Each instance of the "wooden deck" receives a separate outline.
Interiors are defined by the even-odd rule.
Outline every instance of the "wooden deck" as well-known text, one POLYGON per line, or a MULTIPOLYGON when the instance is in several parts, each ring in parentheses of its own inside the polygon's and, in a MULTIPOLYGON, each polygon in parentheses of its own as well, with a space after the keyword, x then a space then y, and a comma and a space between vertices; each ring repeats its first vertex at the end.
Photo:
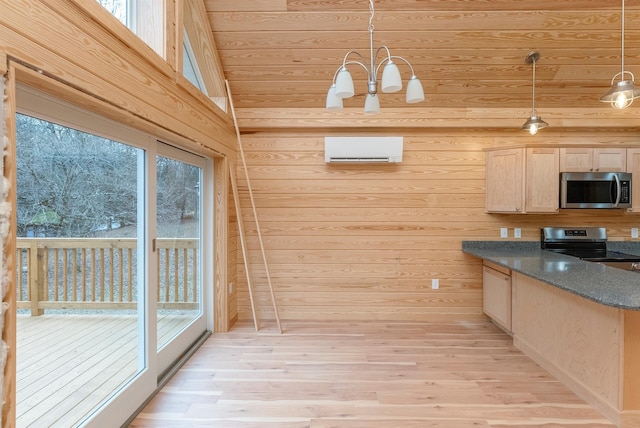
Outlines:
MULTIPOLYGON (((90 315, 44 315, 36 317, 19 315, 17 326, 17 427, 55 427, 68 428, 74 426, 116 390, 128 381, 137 371, 137 329, 135 315, 112 315, 94 314, 90 315)), ((193 319, 191 315, 159 315, 158 338, 169 338, 185 327, 193 319)))
POLYGON ((256 334, 251 323, 238 324, 228 333, 217 333, 210 337, 173 378, 143 410, 129 427, 178 428, 210 427, 229 428, 369 428, 412 427, 463 428, 525 426, 529 428, 553 427, 594 428, 615 426, 512 345, 511 338, 489 322, 461 322, 442 323, 389 323, 287 322, 283 324, 284 334, 256 334))

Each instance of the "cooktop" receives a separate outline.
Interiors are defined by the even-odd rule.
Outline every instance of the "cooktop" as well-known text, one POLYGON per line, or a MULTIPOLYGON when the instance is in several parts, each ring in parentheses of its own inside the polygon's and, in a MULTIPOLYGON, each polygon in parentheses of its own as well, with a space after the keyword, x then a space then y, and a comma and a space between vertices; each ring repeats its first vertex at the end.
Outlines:
POLYGON ((640 262, 640 256, 627 254, 620 252, 611 251, 603 250, 605 251, 595 250, 550 250, 552 251, 590 261, 608 262, 627 261, 640 262))
POLYGON ((620 252, 607 250, 607 237, 606 228, 598 227, 546 227, 541 229, 541 245, 542 249, 580 258, 587 261, 604 262, 640 262, 640 256, 627 254, 620 252))

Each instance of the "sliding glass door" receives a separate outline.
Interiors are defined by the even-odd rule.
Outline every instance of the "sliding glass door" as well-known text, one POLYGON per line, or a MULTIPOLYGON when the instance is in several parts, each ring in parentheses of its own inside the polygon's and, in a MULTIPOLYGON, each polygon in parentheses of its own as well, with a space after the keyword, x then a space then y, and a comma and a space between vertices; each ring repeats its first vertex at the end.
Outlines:
POLYGON ((17 427, 38 426, 65 427, 87 426, 91 427, 120 426, 154 392, 159 380, 206 330, 205 296, 211 295, 202 285, 210 283, 203 241, 211 227, 203 218, 211 190, 211 161, 157 141, 151 136, 47 96, 23 86, 18 90, 17 141, 17 211, 18 223, 16 289, 18 314, 17 347, 17 427))
POLYGON ((17 140, 17 180, 18 244, 21 269, 18 294, 17 375, 17 426, 53 426, 66 427, 79 425, 110 397, 144 373, 148 366, 144 335, 145 273, 140 269, 144 264, 144 229, 138 219, 144 211, 144 177, 138 173, 144 169, 144 151, 139 148, 59 123, 19 113, 16 118, 17 140))
POLYGON ((157 309, 157 336, 156 345, 159 355, 159 370, 166 370, 183 352, 184 348, 195 341, 207 329, 203 309, 203 252, 202 248, 203 224, 202 220, 203 204, 203 180, 205 165, 205 159, 159 142, 156 160, 156 229, 155 249, 157 265, 156 281, 157 309))

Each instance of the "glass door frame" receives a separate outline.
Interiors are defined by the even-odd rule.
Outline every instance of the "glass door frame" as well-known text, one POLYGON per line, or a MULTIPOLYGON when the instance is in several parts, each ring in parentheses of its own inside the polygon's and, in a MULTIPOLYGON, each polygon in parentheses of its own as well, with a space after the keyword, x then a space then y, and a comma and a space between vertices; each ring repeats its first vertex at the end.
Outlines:
POLYGON ((157 304, 149 287, 152 271, 153 249, 150 237, 155 230, 155 221, 147 221, 150 217, 151 212, 155 212, 155 198, 151 198, 149 188, 153 184, 149 176, 150 164, 155 163, 155 158, 152 154, 155 150, 152 139, 147 137, 149 143, 146 148, 139 147, 142 151, 139 156, 138 169, 138 183, 142 184, 139 188, 138 230, 142 230, 143 237, 137 241, 143 243, 138 249, 138 260, 144 260, 137 266, 139 278, 142 278, 142 287, 138 288, 138 315, 143 321, 138 323, 138 346, 145 351, 138 354, 139 364, 144 368, 140 373, 125 385, 87 418, 81 426, 88 428, 99 428, 111 425, 115 422, 120 425, 126 422, 129 416, 123 420, 123 416, 134 414, 147 397, 151 396, 157 388, 157 355, 155 351, 156 331, 155 327, 156 309, 157 304))
POLYGON ((83 427, 101 427, 124 423, 123 416, 133 414, 147 397, 153 394, 157 386, 157 357, 151 339, 155 340, 155 329, 151 329, 150 315, 155 317, 155 304, 152 299, 146 298, 149 278, 149 257, 151 246, 148 237, 150 232, 148 218, 149 197, 148 182, 149 158, 155 160, 150 154, 155 152, 154 141, 145 133, 68 103, 60 99, 50 96, 30 87, 18 84, 16 90, 16 112, 39 118, 136 147, 140 150, 138 162, 138 219, 139 225, 138 252, 138 275, 143 287, 139 287, 138 322, 137 347, 143 351, 138 353, 138 362, 140 370, 129 382, 86 417, 82 423, 83 427))
MULTIPOLYGON (((153 181, 154 196, 157 189, 155 163, 158 156, 172 159, 201 168, 200 199, 199 214, 200 220, 200 256, 201 263, 197 264, 200 270, 201 304, 199 316, 175 337, 157 351, 158 367, 159 374, 166 373, 184 354, 184 350, 189 348, 206 332, 212 318, 212 310, 208 303, 212 298, 213 270, 210 264, 203 261, 213 260, 212 246, 208 244, 213 242, 213 162, 208 159, 162 142, 158 141, 156 146, 157 150, 154 156, 153 174, 149 174, 153 181)), ((157 262, 157 253, 153 253, 154 267, 157 262)), ((153 218, 156 219, 155 204, 154 200, 154 207, 153 218)), ((151 279, 157 281, 158 277, 151 279)))

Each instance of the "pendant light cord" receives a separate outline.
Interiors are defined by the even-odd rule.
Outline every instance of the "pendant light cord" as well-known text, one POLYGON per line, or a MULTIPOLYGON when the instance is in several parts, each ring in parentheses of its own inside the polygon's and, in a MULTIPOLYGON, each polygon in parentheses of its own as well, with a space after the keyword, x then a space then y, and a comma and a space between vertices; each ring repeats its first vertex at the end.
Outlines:
POLYGON ((625 2, 626 1, 622 0, 622 6, 621 11, 622 9, 621 18, 621 62, 622 66, 621 75, 621 79, 623 82, 624 78, 624 59, 625 39, 624 35, 625 31, 625 2))
POLYGON ((532 59, 533 72, 532 75, 532 113, 531 115, 532 117, 536 115, 535 112, 535 82, 536 64, 536 60, 534 56, 532 59))

